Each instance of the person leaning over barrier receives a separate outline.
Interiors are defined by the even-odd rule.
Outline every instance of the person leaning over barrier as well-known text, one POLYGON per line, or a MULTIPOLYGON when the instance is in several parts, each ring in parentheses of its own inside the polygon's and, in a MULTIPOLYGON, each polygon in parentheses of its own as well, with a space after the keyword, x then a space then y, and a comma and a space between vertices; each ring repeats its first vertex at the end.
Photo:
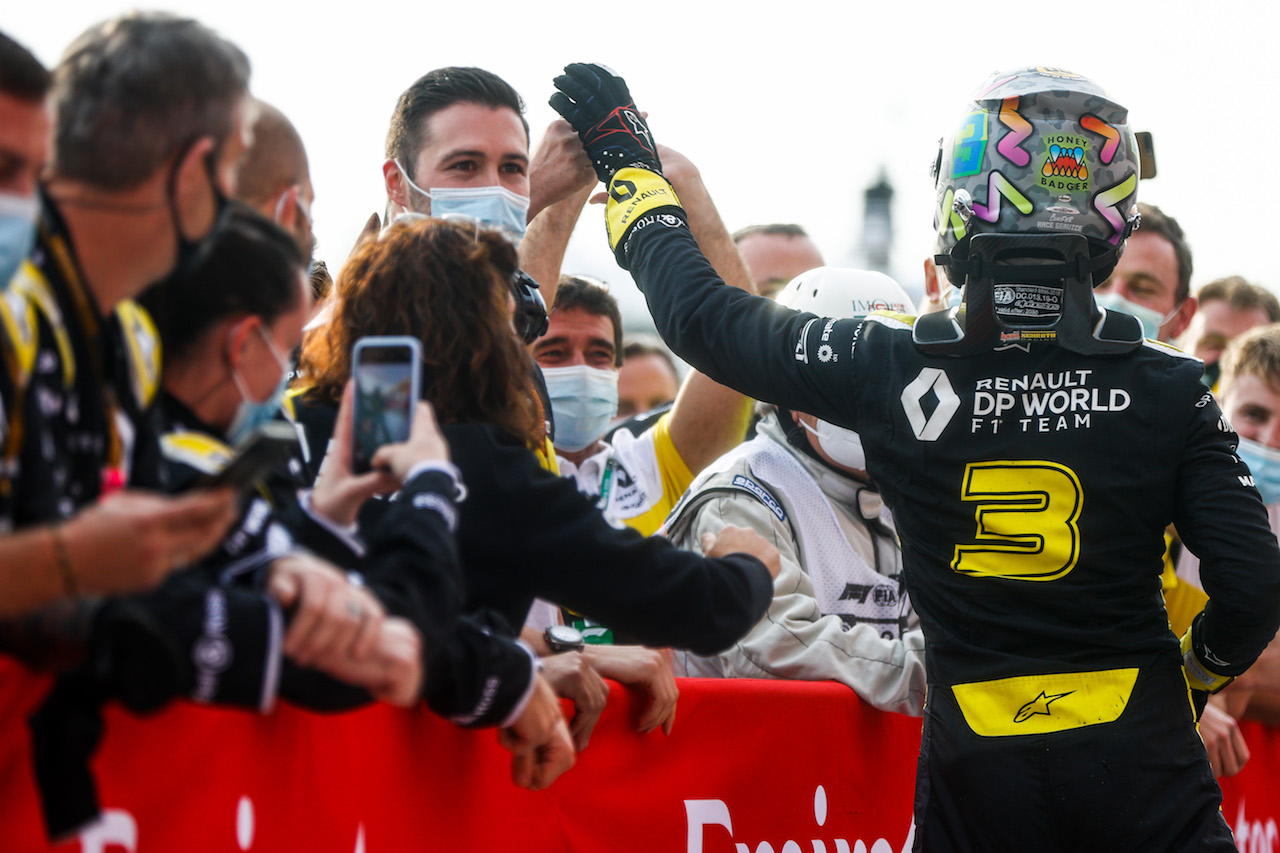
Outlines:
MULTIPOLYGON (((903 587, 902 559, 893 521, 874 482, 868 479, 866 455, 858 434, 807 414, 761 404, 767 412, 759 423, 756 437, 711 463, 695 481, 663 525, 667 536, 681 548, 697 551, 700 537, 729 523, 752 528, 778 546, 782 565, 767 616, 729 650, 707 658, 677 652, 681 674, 693 676, 834 680, 849 686, 863 701, 884 710, 920 716, 925 702, 924 647, 918 620, 903 587)), ((907 312, 911 299, 890 276, 870 271, 821 267, 799 275, 774 296, 779 305, 834 317, 859 318, 873 311, 907 312)))
POLYGON ((205 494, 174 501, 155 495, 124 493, 98 506, 84 509, 70 520, 52 525, 30 518, 14 533, 15 485, 21 474, 20 456, 24 435, 47 436, 38 408, 25 405, 25 390, 36 361, 35 313, 30 305, 9 283, 34 246, 40 209, 39 176, 47 161, 51 138, 48 97, 52 76, 28 50, 0 32, 0 163, 0 252, 0 442, 0 566, 0 618, 20 615, 67 597, 104 594, 151 587, 174 568, 176 554, 200 555, 213 547, 233 515, 230 495, 205 494))
POLYGON ((659 332, 679 357, 742 392, 858 432, 869 470, 892 509, 902 543, 907 587, 926 637, 928 690, 915 802, 915 850, 1014 850, 1032 844, 1042 850, 1234 850, 1188 694, 1199 704, 1250 666, 1280 626, 1280 551, 1245 465, 1234 455, 1237 437, 1200 381, 1201 362, 1144 338, 1136 318, 1096 307, 1091 285, 1105 279, 1137 221, 1138 158, 1126 111, 1090 80, 1059 68, 1027 68, 996 75, 966 104, 960 128, 935 161, 939 263, 964 289, 962 303, 948 313, 851 321, 796 312, 722 286, 690 234, 676 194, 663 178, 653 139, 622 80, 598 65, 573 64, 557 80, 551 105, 574 126, 611 195, 605 212, 610 246, 646 295, 659 332), (1172 521, 1200 558, 1208 603, 1178 644, 1158 598, 1164 527, 1172 521))
POLYGON ((295 409, 314 451, 328 443, 335 404, 350 375, 350 345, 367 335, 411 335, 423 343, 423 396, 433 404, 469 494, 460 506, 457 535, 463 570, 464 612, 493 611, 499 618, 494 628, 513 638, 537 595, 622 629, 645 643, 719 651, 747 630, 763 611, 769 597, 770 577, 765 564, 776 570, 776 551, 752 532, 731 529, 708 547, 713 559, 682 553, 665 541, 613 528, 572 483, 541 468, 527 443, 540 426, 528 382, 532 364, 512 330, 509 280, 516 270, 516 250, 500 232, 471 224, 432 219, 391 225, 380 238, 359 248, 337 283, 335 311, 327 338, 307 338, 300 366, 307 389, 295 399, 295 409))

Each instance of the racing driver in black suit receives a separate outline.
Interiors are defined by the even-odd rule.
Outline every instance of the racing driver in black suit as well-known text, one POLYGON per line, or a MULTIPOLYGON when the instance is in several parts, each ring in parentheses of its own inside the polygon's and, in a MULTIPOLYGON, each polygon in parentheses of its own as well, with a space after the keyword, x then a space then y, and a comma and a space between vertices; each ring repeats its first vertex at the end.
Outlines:
POLYGON ((1143 337, 1136 318, 1096 308, 1090 288, 1105 279, 1137 221, 1138 158, 1125 111, 1092 81, 1059 69, 1029 68, 995 76, 979 91, 935 163, 939 264, 964 292, 963 302, 947 314, 838 320, 788 310, 723 285, 702 256, 660 166, 648 128, 621 79, 599 66, 577 64, 557 79, 552 105, 575 127, 608 190, 607 230, 618 261, 632 272, 668 345, 697 369, 749 396, 805 412, 860 434, 872 476, 892 508, 902 542, 907 585, 926 636, 928 692, 916 792, 915 850, 1235 850, 1195 721, 1205 697, 1247 669, 1280 625, 1280 553, 1246 466, 1234 454, 1237 436, 1199 380, 1201 362, 1143 337), (1160 593, 1164 529, 1171 522, 1201 562, 1208 603, 1180 644, 1169 628, 1160 593))

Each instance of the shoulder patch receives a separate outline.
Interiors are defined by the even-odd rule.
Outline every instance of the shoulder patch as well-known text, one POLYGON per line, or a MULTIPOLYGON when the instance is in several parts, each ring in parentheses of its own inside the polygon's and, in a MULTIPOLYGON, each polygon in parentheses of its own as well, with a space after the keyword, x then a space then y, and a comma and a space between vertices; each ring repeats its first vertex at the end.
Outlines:
POLYGON ((130 378, 136 401, 143 408, 149 406, 155 396, 160 384, 162 359, 159 334, 150 315, 139 305, 131 300, 124 300, 117 305, 115 312, 122 330, 130 367, 130 378))
POLYGON ((874 322, 892 329, 903 330, 910 330, 914 325, 916 317, 908 314, 892 312, 881 312, 877 311, 867 315, 865 321, 874 322))
POLYGON ((3 330, 18 373, 16 377, 18 387, 24 387, 34 367, 38 346, 37 328, 34 308, 21 293, 11 288, 5 290, 0 298, 0 319, 3 323, 3 330))
POLYGON ((206 474, 215 474, 222 470, 234 456, 234 452, 228 445, 205 433, 193 431, 178 431, 162 435, 160 441, 162 452, 165 458, 171 462, 184 465, 206 474))
POLYGON ((1155 350, 1167 355, 1193 361, 1199 361, 1200 359, 1193 355, 1185 352, 1170 344, 1149 338, 1143 340, 1143 346, 1147 348, 1155 350))
POLYGON ((54 294, 48 281, 40 270, 28 260, 23 262, 11 282, 11 288, 26 298, 36 311, 43 316, 53 332, 63 369, 63 384, 68 388, 73 387, 75 380, 76 366, 74 354, 69 336, 54 294))
POLYGON ((731 482, 731 486, 751 494, 759 500, 781 521, 786 521, 786 514, 781 504, 761 484, 741 474, 734 476, 731 482))

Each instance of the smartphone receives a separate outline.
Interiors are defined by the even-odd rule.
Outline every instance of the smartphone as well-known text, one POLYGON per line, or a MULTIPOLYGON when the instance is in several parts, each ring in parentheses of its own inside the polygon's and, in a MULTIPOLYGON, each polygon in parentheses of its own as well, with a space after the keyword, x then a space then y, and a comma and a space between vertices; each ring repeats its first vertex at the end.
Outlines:
POLYGON ((412 415, 421 390, 421 344, 417 339, 406 336, 373 336, 359 339, 354 347, 352 359, 352 374, 355 381, 355 401, 352 425, 352 469, 356 474, 370 471, 373 454, 383 445, 403 442, 408 439, 412 422, 412 415))
POLYGON ((238 491, 245 492, 266 475, 279 468, 283 468, 298 450, 299 444, 298 433, 293 425, 282 421, 272 421, 258 427, 237 447, 235 455, 220 472, 203 477, 196 486, 202 488, 215 488, 230 486, 238 491))

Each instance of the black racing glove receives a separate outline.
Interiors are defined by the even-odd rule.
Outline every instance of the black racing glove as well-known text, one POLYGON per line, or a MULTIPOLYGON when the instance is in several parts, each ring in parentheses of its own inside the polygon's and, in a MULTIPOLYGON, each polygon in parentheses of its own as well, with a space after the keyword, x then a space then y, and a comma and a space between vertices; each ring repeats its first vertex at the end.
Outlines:
POLYGON ((662 176, 660 162, 651 132, 635 106, 624 80, 601 65, 576 63, 566 66, 564 74, 553 81, 559 91, 552 95, 549 103, 577 132, 598 176, 607 185, 609 198, 606 210, 606 225, 610 244, 620 265, 627 269, 627 238, 639 221, 651 224, 659 216, 684 224, 684 215, 673 188, 662 176))
POLYGON ((574 63, 565 67, 565 74, 555 78, 554 83, 558 90, 550 99, 550 104, 577 132, 600 180, 607 185, 618 170, 629 166, 661 173, 660 162, 651 132, 635 105, 624 80, 601 65, 574 63))

